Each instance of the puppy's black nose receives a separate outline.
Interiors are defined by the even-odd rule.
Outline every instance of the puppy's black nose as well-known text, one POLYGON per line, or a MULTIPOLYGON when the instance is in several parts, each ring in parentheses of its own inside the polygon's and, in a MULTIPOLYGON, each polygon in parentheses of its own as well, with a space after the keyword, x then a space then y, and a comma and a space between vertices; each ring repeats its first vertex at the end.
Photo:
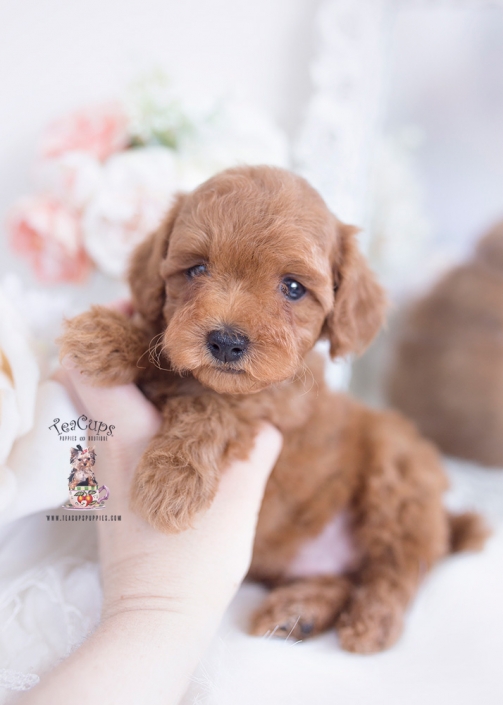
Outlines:
POLYGON ((213 357, 218 360, 224 362, 232 362, 240 359, 247 349, 250 340, 245 336, 235 331, 222 329, 223 330, 215 330, 210 332, 207 337, 207 346, 213 357))

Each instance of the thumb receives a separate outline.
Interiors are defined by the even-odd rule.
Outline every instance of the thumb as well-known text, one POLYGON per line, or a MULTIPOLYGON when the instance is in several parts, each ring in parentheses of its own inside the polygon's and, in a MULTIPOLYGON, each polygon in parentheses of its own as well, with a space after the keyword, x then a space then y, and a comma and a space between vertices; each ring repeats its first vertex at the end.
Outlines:
POLYGON ((227 588, 222 588, 222 582, 234 592, 246 574, 250 565, 256 528, 262 499, 268 478, 278 458, 282 444, 282 437, 279 431, 269 424, 264 424, 260 429, 255 439, 255 443, 248 459, 241 461, 234 461, 222 474, 215 499, 207 511, 199 516, 194 525, 195 533, 190 531, 180 535, 190 542, 196 536, 199 549, 204 551, 204 562, 209 560, 212 572, 219 565, 220 578, 218 582, 220 592, 224 595, 228 594, 227 588))
POLYGON ((238 513, 245 513, 256 520, 266 485, 270 474, 279 456, 282 446, 282 435, 277 429, 268 423, 264 423, 257 434, 254 446, 248 459, 241 461, 234 461, 224 472, 221 479, 219 490, 215 499, 215 511, 221 506, 223 512, 228 512, 230 507, 238 513))
POLYGON ((107 418, 116 428, 114 435, 129 443, 144 439, 149 440, 157 431, 160 425, 160 415, 154 407, 134 384, 105 387, 94 386, 73 364, 70 359, 66 358, 62 361, 62 369, 60 375, 60 380, 73 394, 78 408, 89 414, 94 418, 107 418))

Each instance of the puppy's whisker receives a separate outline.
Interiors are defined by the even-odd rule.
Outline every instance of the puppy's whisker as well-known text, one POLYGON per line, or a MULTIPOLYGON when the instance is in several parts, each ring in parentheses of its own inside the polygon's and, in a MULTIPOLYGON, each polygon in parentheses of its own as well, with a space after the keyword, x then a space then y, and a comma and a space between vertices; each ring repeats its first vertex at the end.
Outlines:
POLYGON ((286 640, 288 640, 292 634, 295 629, 297 625, 300 620, 300 615, 299 615, 296 620, 286 638, 286 640))
POLYGON ((152 338, 147 351, 149 355, 149 359, 150 363, 162 371, 173 371, 172 367, 163 367, 161 364, 161 355, 163 354, 164 350, 162 343, 162 339, 164 334, 163 331, 152 338))
POLYGON ((298 362, 295 372, 292 377, 292 381, 299 381, 303 383, 305 382, 306 378, 307 371, 309 371, 305 362, 301 358, 298 362))
POLYGON ((138 359, 136 365, 138 368, 139 366, 138 362, 139 363, 142 359, 144 356, 148 354, 149 358, 149 360, 152 364, 152 345, 156 339, 158 339, 163 336, 163 331, 155 336, 151 339, 147 348, 138 359))
POLYGON ((145 355, 149 354, 149 348, 147 348, 138 359, 136 362, 136 367, 139 369, 146 369, 141 365, 139 364, 142 359, 145 355))
POLYGON ((152 358, 153 352, 158 344, 160 340, 163 335, 163 333, 161 332, 155 336, 150 340, 148 348, 146 352, 150 353, 149 354, 149 359, 152 363, 152 358))
POLYGON ((302 396, 309 394, 315 386, 318 388, 318 384, 312 371, 309 367, 303 359, 301 365, 298 371, 299 379, 304 386, 306 384, 307 376, 309 375, 312 384, 299 395, 302 396), (300 379, 300 374, 302 374, 302 379, 300 379))
POLYGON ((155 365, 159 367, 160 367, 161 363, 161 359, 162 349, 161 342, 159 339, 155 344, 152 349, 152 359, 155 365))

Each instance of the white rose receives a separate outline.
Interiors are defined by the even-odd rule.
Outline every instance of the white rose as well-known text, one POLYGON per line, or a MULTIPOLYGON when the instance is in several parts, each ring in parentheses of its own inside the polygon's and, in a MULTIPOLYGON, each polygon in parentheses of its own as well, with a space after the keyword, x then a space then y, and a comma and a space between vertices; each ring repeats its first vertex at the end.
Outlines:
POLYGON ((156 228, 169 206, 171 198, 178 187, 178 181, 175 161, 172 150, 158 146, 132 149, 112 156, 104 166, 100 185, 84 214, 83 225, 85 246, 89 254, 99 268, 107 274, 114 277, 124 276, 131 252, 148 234, 156 228))
POLYGON ((4 508, 11 498, 15 489, 15 479, 7 461, 15 441, 29 431, 33 425, 39 372, 34 352, 32 351, 27 332, 18 313, 0 289, 0 510, 4 508))
POLYGON ((89 153, 76 151, 64 153, 57 157, 41 159, 35 164, 34 173, 35 182, 41 191, 54 193, 62 201, 79 211, 89 202, 99 186, 102 173, 102 166, 98 159, 89 153))
POLYGON ((38 365, 30 344, 28 333, 21 320, 19 314, 0 289, 0 445, 0 463, 6 459, 15 439, 29 431, 33 424, 33 420, 37 386, 39 377, 38 365))
POLYGON ((60 505, 67 496, 67 480, 69 461, 69 445, 59 441, 59 435, 50 429, 55 418, 74 419, 76 411, 64 387, 55 381, 50 380, 39 383, 40 369, 50 369, 51 346, 47 341, 53 339, 56 326, 63 312, 69 313, 68 303, 61 299, 51 307, 45 294, 34 290, 26 291, 15 277, 7 277, 0 286, 0 525, 34 512, 60 505), (31 337, 32 331, 36 331, 36 347, 31 337))
POLYGON ((29 432, 16 440, 5 465, 0 467, 0 526, 38 511, 49 509, 64 503, 68 496, 69 452, 70 443, 61 442, 56 432, 51 428, 55 418, 68 419, 76 418, 76 411, 64 387, 55 381, 48 380, 37 386, 34 413, 33 426, 29 432))
POLYGON ((228 103, 221 118, 215 120, 214 134, 209 136, 208 148, 215 157, 226 161, 231 160, 235 163, 248 164, 269 164, 284 167, 289 167, 289 155, 288 142, 285 134, 262 112, 241 101, 235 100, 228 103))
POLYGON ((270 164, 288 168, 289 161, 287 140, 285 135, 262 113, 241 102, 234 101, 226 104, 224 109, 212 119, 201 124, 196 138, 190 137, 183 142, 177 155, 178 176, 180 187, 184 190, 191 190, 213 175, 224 169, 244 164, 270 164))

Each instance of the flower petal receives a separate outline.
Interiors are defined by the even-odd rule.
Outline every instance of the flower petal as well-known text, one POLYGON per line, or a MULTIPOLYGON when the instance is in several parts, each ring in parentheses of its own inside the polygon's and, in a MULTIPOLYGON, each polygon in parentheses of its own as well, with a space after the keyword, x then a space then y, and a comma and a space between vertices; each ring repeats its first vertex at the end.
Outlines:
POLYGON ((25 434, 32 426, 35 406, 36 390, 39 378, 39 370, 35 355, 30 346, 28 333, 22 324, 20 317, 4 294, 0 290, 0 349, 2 353, 2 359, 6 360, 10 369, 9 376, 3 371, 4 378, 1 383, 3 390, 0 424, 0 437, 2 441, 2 450, 0 454, 0 462, 5 451, 4 438, 8 438, 10 434, 2 427, 10 428, 13 423, 14 414, 18 415, 17 422, 16 437, 25 434), (15 410, 5 380, 8 380, 15 394, 15 410))

